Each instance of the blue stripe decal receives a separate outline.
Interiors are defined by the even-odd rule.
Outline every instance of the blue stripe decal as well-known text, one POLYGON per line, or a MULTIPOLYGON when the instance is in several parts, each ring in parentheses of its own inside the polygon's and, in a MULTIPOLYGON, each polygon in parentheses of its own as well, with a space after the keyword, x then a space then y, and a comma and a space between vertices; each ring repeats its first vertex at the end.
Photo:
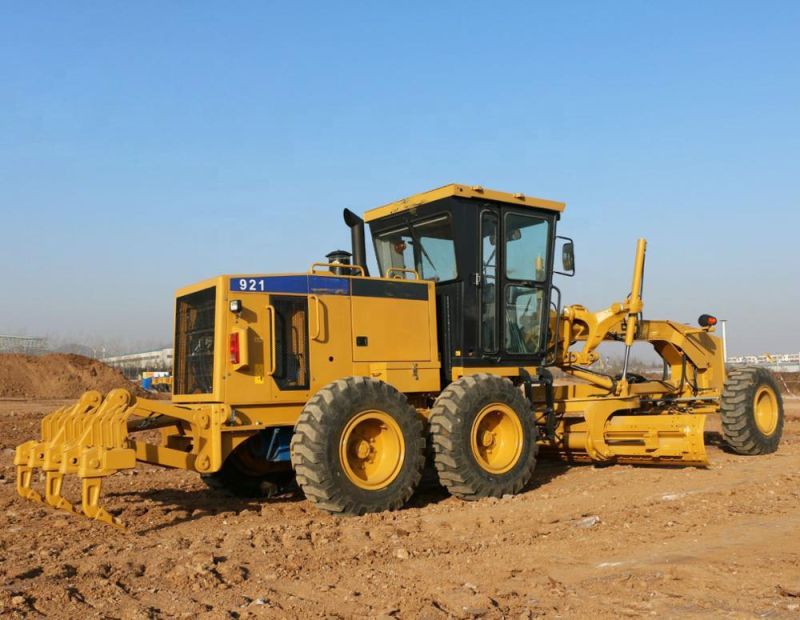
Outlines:
POLYGON ((305 294, 313 293, 318 294, 327 294, 350 295, 350 283, 349 279, 328 276, 306 275, 297 275, 295 276, 279 276, 230 278, 230 291, 237 292, 272 293, 305 294))
POLYGON ((335 294, 350 295, 350 279, 338 278, 327 276, 321 276, 311 275, 309 278, 309 293, 335 294))

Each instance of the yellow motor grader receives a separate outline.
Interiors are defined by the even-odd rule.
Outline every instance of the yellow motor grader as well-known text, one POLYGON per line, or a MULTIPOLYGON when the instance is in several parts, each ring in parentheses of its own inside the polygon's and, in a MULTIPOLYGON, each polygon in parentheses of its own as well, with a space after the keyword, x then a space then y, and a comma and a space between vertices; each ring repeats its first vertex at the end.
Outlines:
POLYGON ((773 377, 764 369, 746 368, 726 373, 720 340, 713 335, 716 318, 702 314, 697 327, 666 320, 644 320, 641 296, 646 244, 638 241, 631 290, 625 299, 593 313, 579 304, 563 307, 553 276, 574 274, 573 242, 555 233, 564 203, 470 186, 452 184, 368 211, 363 219, 346 209, 343 216, 351 230, 352 252, 334 251, 304 274, 226 274, 178 290, 175 305, 174 376, 171 401, 144 399, 120 388, 104 396, 94 391, 43 419, 40 439, 26 442, 16 449, 17 491, 23 497, 74 513, 79 509, 61 494, 65 476, 76 475, 82 480, 81 511, 89 517, 118 526, 121 522, 100 505, 103 479, 142 462, 199 472, 208 483, 239 493, 277 493, 295 480, 309 501, 328 513, 355 514, 401 508, 414 493, 430 453, 441 483, 456 497, 471 499, 519 492, 532 481, 539 447, 574 460, 616 463, 706 465, 703 429, 706 415, 719 414, 726 443, 739 454, 764 454, 776 450, 783 428, 783 402, 773 377), (647 341, 663 360, 663 373, 653 378, 630 372, 630 350, 635 341, 647 341), (604 340, 624 343, 626 360, 619 375, 604 374, 592 367, 604 340), (369 224, 380 274, 371 277, 366 262, 365 221, 369 224), (36 471, 44 472, 44 493, 32 488, 36 471), (555 381, 550 368, 562 370, 567 379, 555 381))

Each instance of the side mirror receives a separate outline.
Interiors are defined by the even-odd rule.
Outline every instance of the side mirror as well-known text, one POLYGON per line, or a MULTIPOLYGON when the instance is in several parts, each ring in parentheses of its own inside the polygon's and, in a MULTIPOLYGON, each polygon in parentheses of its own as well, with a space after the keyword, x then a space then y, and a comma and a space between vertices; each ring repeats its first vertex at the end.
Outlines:
POLYGON ((562 250, 562 266, 564 270, 570 272, 574 272, 574 242, 568 242, 563 245, 562 250))
POLYGON ((562 271, 554 271, 558 274, 570 277, 574 276, 575 270, 574 243, 572 239, 566 237, 558 236, 555 238, 562 242, 561 249, 562 271))

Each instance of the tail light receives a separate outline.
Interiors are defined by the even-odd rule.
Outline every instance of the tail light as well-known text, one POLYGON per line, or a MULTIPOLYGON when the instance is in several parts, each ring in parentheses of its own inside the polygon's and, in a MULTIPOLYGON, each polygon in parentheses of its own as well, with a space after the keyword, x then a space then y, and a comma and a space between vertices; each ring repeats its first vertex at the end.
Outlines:
POLYGON ((229 344, 230 358, 230 362, 233 364, 240 364, 240 336, 239 332, 234 332, 230 334, 229 344))

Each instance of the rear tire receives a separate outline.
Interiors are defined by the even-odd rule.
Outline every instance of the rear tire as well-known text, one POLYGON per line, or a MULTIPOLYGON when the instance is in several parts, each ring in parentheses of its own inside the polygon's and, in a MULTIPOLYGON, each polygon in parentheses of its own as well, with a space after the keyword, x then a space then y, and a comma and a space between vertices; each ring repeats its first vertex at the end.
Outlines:
POLYGON ((291 458, 297 481, 307 498, 319 508, 331 513, 354 515, 398 509, 408 501, 420 481, 425 461, 425 439, 422 420, 403 394, 385 382, 363 377, 350 377, 332 383, 319 391, 307 404, 299 417, 291 443, 291 458))
POLYGON ((758 455, 772 453, 777 449, 781 438, 784 422, 783 404, 779 388, 771 372, 763 368, 748 367, 733 370, 729 373, 723 389, 720 407, 723 435, 727 443, 736 453, 746 455, 758 455))
POLYGON ((435 454, 434 459, 440 481, 452 495, 468 500, 519 493, 530 481, 536 464, 537 447, 536 440, 538 434, 531 407, 516 387, 507 379, 487 374, 462 377, 448 386, 438 397, 431 412, 430 429, 435 454))

